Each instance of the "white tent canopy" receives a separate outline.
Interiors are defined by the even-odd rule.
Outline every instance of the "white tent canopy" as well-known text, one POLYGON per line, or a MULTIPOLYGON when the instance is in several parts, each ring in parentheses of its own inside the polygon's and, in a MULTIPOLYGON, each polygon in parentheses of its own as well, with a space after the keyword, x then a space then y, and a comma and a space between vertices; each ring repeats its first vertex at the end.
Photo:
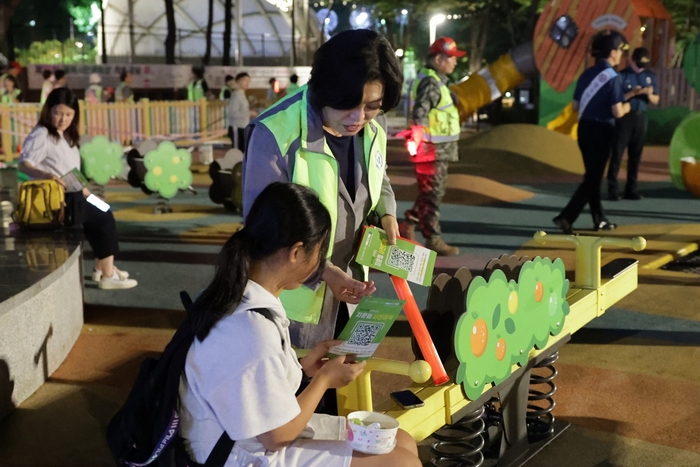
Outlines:
MULTIPOLYGON (((167 28, 164 0, 103 0, 105 31, 108 57, 126 58, 129 62, 138 57, 164 57, 167 28)), ((292 31, 291 0, 234 0, 232 9, 231 58, 238 64, 247 57, 292 57, 292 31)), ((206 31, 208 16, 208 2, 204 0, 174 0, 175 20, 177 31, 175 53, 178 58, 194 58, 204 56, 206 47, 206 31)), ((307 1, 296 2, 295 37, 298 56, 302 56, 308 46, 313 50, 318 43, 319 27, 314 18, 310 20, 307 1)), ((223 57, 223 40, 225 11, 224 0, 214 0, 211 57, 223 57)), ((98 41, 102 39, 100 30, 98 41)))

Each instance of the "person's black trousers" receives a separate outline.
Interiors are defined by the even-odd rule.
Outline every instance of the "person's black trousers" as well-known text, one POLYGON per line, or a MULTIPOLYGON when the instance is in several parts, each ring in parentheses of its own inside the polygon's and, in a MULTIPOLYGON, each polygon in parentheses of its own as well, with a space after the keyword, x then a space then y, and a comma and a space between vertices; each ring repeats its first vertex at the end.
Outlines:
POLYGON ((66 211, 66 215, 64 224, 68 227, 78 228, 82 227, 84 235, 91 247, 95 258, 98 259, 103 259, 118 253, 118 244, 116 234, 116 223, 111 210, 104 212, 87 202, 85 198, 81 192, 65 193, 66 211))
POLYGON ((600 189, 607 162, 610 157, 615 139, 615 125, 595 121, 581 120, 578 127, 578 144, 583 156, 585 171, 584 179, 560 215, 572 225, 588 203, 589 205, 595 227, 603 221, 607 220, 601 202, 600 189))
POLYGON ((237 148, 243 152, 245 152, 245 128, 235 128, 235 130, 232 126, 228 126, 228 135, 231 140, 233 148, 237 148))
POLYGON ((638 174, 644 143, 648 120, 645 113, 632 111, 616 121, 616 140, 614 144, 607 175, 608 192, 610 195, 618 193, 618 183, 617 178, 623 156, 626 148, 628 156, 627 179, 625 190, 625 194, 636 194, 638 190, 637 183, 638 174))

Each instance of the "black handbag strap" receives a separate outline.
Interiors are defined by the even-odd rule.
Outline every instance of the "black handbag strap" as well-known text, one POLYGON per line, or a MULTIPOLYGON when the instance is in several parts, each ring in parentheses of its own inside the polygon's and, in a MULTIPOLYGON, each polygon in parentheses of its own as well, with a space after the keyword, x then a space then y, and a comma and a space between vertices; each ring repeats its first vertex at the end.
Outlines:
POLYGON ((235 442, 228 435, 226 431, 224 431, 205 462, 204 467, 224 467, 225 464, 234 446, 235 442))
MULTIPOLYGON (((225 430, 220 437, 202 467, 224 467, 225 464, 235 444, 235 442, 228 435, 225 430)), ((188 319, 191 314, 194 304, 191 298, 187 292, 181 290, 180 297, 182 302, 188 314, 188 319)), ((262 315, 267 319, 274 322, 273 314, 268 308, 256 308, 251 310, 262 315)), ((191 461, 189 467, 199 467, 203 465, 191 461)), ((284 346, 284 341, 282 338, 282 346, 284 346)))

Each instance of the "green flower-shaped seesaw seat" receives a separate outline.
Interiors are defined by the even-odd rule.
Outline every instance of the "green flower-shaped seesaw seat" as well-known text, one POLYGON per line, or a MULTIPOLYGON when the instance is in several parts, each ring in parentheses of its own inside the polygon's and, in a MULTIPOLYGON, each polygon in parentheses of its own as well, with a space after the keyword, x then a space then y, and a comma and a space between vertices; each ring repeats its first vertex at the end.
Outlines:
POLYGON ((120 175, 124 169, 124 163, 122 157, 124 151, 122 145, 116 142, 112 142, 102 135, 97 135, 80 147, 80 154, 82 161, 82 169, 85 176, 100 185, 104 185, 113 177, 120 175))
POLYGON ((187 189, 192 183, 193 177, 190 168, 192 161, 190 152, 184 149, 178 149, 173 142, 166 141, 159 144, 157 149, 149 151, 144 158, 144 164, 147 170, 144 180, 146 187, 153 192, 157 192, 164 198, 172 198, 180 190, 187 189))

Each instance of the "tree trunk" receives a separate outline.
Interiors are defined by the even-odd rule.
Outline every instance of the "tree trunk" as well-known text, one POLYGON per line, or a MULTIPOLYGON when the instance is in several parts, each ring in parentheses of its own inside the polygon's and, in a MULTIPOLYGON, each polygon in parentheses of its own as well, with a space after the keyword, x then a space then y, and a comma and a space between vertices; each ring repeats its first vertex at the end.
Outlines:
MULTIPOLYGON (((232 0, 225 0, 224 5, 225 11, 224 24, 223 47, 223 51, 222 66, 229 66, 230 64, 231 41, 232 29, 232 0)), ((237 31, 237 34, 241 34, 241 31, 237 31)))
POLYGON ((489 11, 487 10, 472 20, 472 26, 470 30, 469 66, 470 72, 475 72, 481 69, 482 65, 483 55, 486 44, 489 26, 489 11))
POLYGON ((4 52, 10 61, 14 60, 14 39, 12 29, 10 22, 13 15, 16 9, 19 4, 19 0, 11 0, 0 2, 0 39, 3 43, 4 52))
POLYGON ((104 8, 102 2, 99 2, 99 6, 101 14, 100 16, 101 34, 101 43, 102 63, 105 64, 108 62, 107 49, 106 41, 105 18, 105 13, 104 8))
POLYGON ((203 60, 203 65, 209 65, 211 57, 212 34, 213 24, 213 10, 214 0, 208 0, 208 16, 206 34, 206 45, 205 54, 203 60))
POLYGON ((176 35, 177 33, 176 28, 174 6, 174 0, 164 0, 165 4, 167 27, 167 34, 165 42, 165 52, 166 64, 175 64, 175 55, 176 35))

